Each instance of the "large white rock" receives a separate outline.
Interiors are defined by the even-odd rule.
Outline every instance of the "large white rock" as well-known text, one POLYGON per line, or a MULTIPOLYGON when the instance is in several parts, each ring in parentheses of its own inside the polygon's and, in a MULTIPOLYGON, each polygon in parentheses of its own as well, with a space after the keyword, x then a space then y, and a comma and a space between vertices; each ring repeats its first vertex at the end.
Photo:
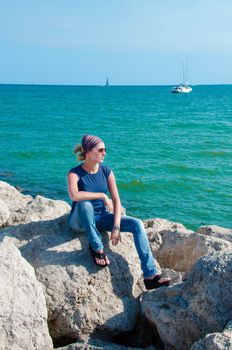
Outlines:
POLYGON ((219 332, 208 334, 202 339, 197 342, 195 342, 191 348, 191 350, 232 350, 232 321, 230 321, 226 326, 223 332, 219 333, 219 332))
MULTIPOLYGON (((152 218, 154 219, 150 219, 144 220, 144 225, 146 229, 149 228, 151 228, 155 236, 156 232, 157 233, 161 235, 167 231, 171 231, 173 232, 177 230, 184 231, 189 231, 181 223, 168 221, 169 220, 158 218, 152 218)), ((152 238, 151 236, 151 240, 152 242, 152 238)))
POLYGON ((52 341, 48 333, 47 320, 47 312, 45 298, 42 287, 35 277, 34 270, 21 255, 19 251, 14 245, 7 243, 0 243, 0 306, 0 349, 31 350, 39 350, 44 349, 48 350, 53 348, 52 341))
POLYGON ((141 307, 142 314, 149 323, 154 327, 154 331, 158 331, 165 345, 166 350, 171 349, 188 350, 194 342, 208 334, 214 332, 222 332, 225 326, 232 318, 232 300, 231 296, 232 274, 232 251, 212 254, 200 258, 194 266, 188 276, 185 282, 169 287, 165 287, 144 294, 141 307))
POLYGON ((201 226, 197 231, 197 233, 203 234, 211 237, 215 237, 219 238, 232 242, 232 229, 221 227, 214 225, 209 225, 205 226, 201 226))
POLYGON ((144 288, 141 273, 140 265, 131 234, 122 233, 123 242, 116 247, 110 247, 108 234, 103 235, 104 239, 105 249, 111 261, 109 268, 101 269, 94 264, 88 248, 87 240, 84 234, 79 234, 69 231, 67 224, 67 215, 54 220, 34 222, 28 224, 8 227, 0 231, 0 240, 13 242, 20 249, 22 254, 35 269, 37 278, 44 287, 49 315, 48 320, 51 337, 55 339, 65 336, 75 340, 83 340, 93 332, 114 335, 124 331, 131 331, 135 323, 139 304, 138 297, 144 288))
POLYGON ((166 231, 162 236, 162 244, 155 254, 160 265, 163 267, 171 268, 175 270, 184 272, 189 271, 196 261, 202 256, 207 255, 213 252, 228 250, 232 250, 232 243, 219 238, 211 237, 193 232, 175 230, 174 232, 170 231, 166 231))
POLYGON ((46 220, 54 219, 63 215, 70 211, 70 205, 64 201, 56 200, 52 200, 38 195, 34 198, 29 195, 24 195, 19 192, 15 187, 11 186, 6 182, 0 181, 0 208, 4 206, 4 214, 3 219, 0 215, 0 226, 16 225, 20 223, 28 223, 33 221, 46 220))
POLYGON ((0 199, 0 227, 3 227, 7 225, 10 215, 10 213, 9 209, 7 205, 4 201, 0 199))
POLYGON ((162 244, 162 236, 167 232, 174 232, 178 230, 182 232, 193 232, 191 231, 186 229, 182 224, 175 222, 171 222, 165 219, 155 218, 153 219, 149 219, 142 221, 144 222, 144 226, 146 230, 147 234, 153 250, 154 252, 158 249, 159 249, 162 244))

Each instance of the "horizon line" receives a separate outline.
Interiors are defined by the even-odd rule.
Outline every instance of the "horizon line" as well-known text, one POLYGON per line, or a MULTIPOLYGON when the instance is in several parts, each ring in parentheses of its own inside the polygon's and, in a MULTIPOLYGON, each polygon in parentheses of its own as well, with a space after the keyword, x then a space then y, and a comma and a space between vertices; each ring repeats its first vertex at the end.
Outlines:
MULTIPOLYGON (((181 85, 177 83, 171 84, 125 84, 121 85, 117 84, 111 84, 108 86, 103 85, 99 84, 65 84, 47 83, 49 84, 43 83, 0 83, 0 86, 7 85, 14 85, 33 86, 62 86, 91 87, 104 87, 108 88, 113 87, 140 87, 144 86, 157 87, 163 86, 166 87, 178 85, 181 85)), ((212 86, 219 85, 232 85, 232 83, 202 83, 198 84, 189 84, 187 85, 194 86, 203 86, 214 85, 212 86)))

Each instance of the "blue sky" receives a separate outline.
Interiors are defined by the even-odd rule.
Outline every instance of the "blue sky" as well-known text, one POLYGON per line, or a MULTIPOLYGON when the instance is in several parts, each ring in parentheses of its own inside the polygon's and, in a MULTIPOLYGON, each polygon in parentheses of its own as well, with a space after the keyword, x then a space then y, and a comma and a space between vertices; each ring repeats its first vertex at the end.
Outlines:
POLYGON ((91 84, 102 85, 108 76, 112 85, 146 85, 173 84, 181 82, 181 61, 188 56, 189 66, 189 82, 193 84, 213 84, 232 83, 232 0, 161 0, 45 0, 36 1, 32 0, 0 0, 0 45, 1 49, 0 60, 0 83, 76 84, 91 84))

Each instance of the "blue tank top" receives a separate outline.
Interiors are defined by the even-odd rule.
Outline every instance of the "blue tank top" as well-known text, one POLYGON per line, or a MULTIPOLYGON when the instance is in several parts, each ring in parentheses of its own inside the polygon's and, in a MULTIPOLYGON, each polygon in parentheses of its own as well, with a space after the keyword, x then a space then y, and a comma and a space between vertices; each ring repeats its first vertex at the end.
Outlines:
MULTIPOLYGON (((71 169, 70 172, 74 173, 79 176, 78 177, 78 190, 81 191, 94 192, 98 192, 107 193, 108 189, 108 178, 111 172, 110 168, 104 165, 99 164, 99 168, 97 173, 93 174, 89 173, 85 170, 82 168, 82 164, 79 165, 71 169)), ((95 200, 91 200, 91 202, 93 206, 95 212, 100 212, 105 209, 104 203, 102 199, 97 199, 95 200)), ((73 201, 71 213, 72 213, 75 207, 76 203, 77 202, 73 201)))

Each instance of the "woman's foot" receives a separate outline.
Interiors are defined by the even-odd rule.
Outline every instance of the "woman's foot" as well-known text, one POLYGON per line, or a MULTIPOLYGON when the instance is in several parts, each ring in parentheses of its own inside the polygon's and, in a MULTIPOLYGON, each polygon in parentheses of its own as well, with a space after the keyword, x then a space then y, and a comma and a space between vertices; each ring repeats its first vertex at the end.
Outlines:
POLYGON ((172 278, 166 277, 162 277, 162 275, 158 274, 155 275, 148 278, 144 279, 144 283, 146 287, 146 289, 150 290, 159 288, 160 287, 165 286, 169 286, 171 279, 172 278))
POLYGON ((89 243, 89 248, 92 255, 94 261, 96 265, 103 267, 104 267, 110 264, 110 260, 108 258, 104 253, 103 250, 95 251, 94 251, 90 245, 89 243))
POLYGON ((103 258, 101 258, 95 257, 96 264, 98 265, 105 266, 110 264, 110 260, 108 258, 104 253, 103 250, 98 251, 95 253, 98 253, 103 256, 105 257, 103 258))

